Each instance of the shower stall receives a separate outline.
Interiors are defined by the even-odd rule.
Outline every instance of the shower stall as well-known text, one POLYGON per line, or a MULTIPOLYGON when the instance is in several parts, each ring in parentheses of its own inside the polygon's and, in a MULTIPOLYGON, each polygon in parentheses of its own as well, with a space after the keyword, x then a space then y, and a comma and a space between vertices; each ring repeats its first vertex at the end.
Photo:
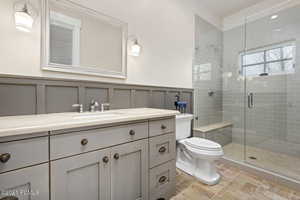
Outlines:
POLYGON ((194 108, 195 119, 194 124, 194 136, 203 137, 219 142, 223 146, 226 159, 250 165, 285 177, 296 182, 300 182, 300 59, 300 4, 288 5, 276 8, 274 12, 258 13, 245 18, 241 24, 221 31, 196 15, 195 40, 195 52, 193 64, 193 86, 195 91, 194 108))

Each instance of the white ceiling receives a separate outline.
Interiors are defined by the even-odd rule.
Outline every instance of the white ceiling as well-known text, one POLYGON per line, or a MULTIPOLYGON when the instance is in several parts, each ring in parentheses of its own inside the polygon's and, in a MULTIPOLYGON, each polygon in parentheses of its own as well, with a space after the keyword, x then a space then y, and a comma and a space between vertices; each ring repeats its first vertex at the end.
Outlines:
POLYGON ((263 0, 200 0, 203 5, 203 7, 207 7, 208 10, 212 12, 219 17, 223 18, 230 15, 235 13, 242 9, 244 9, 262 1, 263 0))

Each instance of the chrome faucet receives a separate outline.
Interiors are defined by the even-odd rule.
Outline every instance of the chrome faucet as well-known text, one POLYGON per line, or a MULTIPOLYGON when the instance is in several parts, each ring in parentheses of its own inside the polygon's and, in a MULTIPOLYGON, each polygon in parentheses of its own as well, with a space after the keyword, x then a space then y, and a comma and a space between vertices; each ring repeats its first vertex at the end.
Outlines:
POLYGON ((93 99, 92 98, 90 105, 90 112, 96 112, 98 107, 99 107, 99 103, 93 99))
POLYGON ((72 107, 77 108, 79 108, 79 113, 82 113, 83 111, 83 104, 73 104, 72 107))
POLYGON ((109 107, 111 105, 108 103, 102 103, 101 106, 100 112, 104 112, 105 111, 105 107, 109 107))

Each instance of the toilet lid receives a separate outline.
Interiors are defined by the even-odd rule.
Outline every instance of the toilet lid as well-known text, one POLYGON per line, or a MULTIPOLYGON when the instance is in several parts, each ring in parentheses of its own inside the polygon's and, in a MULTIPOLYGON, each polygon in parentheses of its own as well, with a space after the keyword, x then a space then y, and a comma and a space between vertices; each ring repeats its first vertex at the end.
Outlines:
POLYGON ((199 138, 193 137, 195 138, 190 138, 185 141, 186 145, 188 145, 190 147, 201 150, 212 151, 219 151, 223 148, 222 147, 221 145, 217 143, 206 139, 199 138))

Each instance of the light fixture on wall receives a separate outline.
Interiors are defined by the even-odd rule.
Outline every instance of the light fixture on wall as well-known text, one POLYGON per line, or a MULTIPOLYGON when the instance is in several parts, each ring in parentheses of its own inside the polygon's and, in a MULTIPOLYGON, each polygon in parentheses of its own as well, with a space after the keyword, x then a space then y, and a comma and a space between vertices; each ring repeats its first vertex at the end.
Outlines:
POLYGON ((33 26, 34 20, 34 18, 36 14, 32 6, 29 2, 30 1, 26 0, 24 1, 20 1, 15 4, 14 9, 14 13, 15 25, 18 30, 26 32, 30 32, 33 26))
POLYGON ((140 55, 142 47, 141 46, 138 42, 138 40, 136 36, 129 36, 129 43, 130 47, 129 51, 129 55, 134 56, 136 57, 140 55))
POLYGON ((139 56, 141 51, 141 47, 138 42, 137 39, 133 42, 135 43, 131 46, 131 55, 134 56, 139 56))

